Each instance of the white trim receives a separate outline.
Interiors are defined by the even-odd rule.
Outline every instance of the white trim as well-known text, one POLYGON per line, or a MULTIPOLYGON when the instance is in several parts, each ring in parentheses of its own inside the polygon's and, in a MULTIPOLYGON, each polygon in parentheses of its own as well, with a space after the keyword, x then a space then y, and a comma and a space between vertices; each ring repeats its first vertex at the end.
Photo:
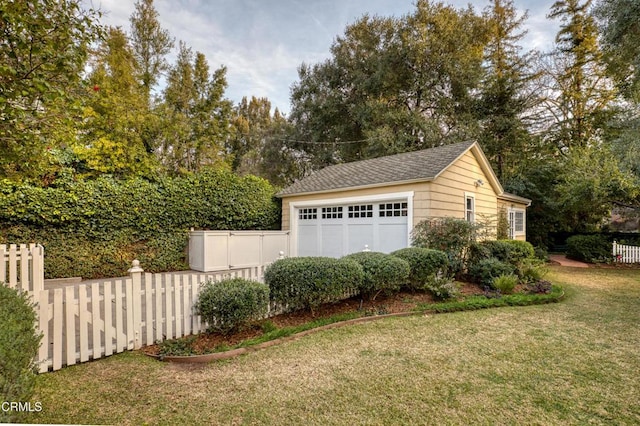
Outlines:
POLYGON ((291 256, 298 256, 297 238, 298 220, 297 209, 310 206, 319 207, 330 205, 340 205, 362 203, 374 203, 382 201, 401 200, 406 199, 407 205, 407 242, 411 242, 411 234, 413 227, 413 205, 414 191, 408 191, 404 192, 388 193, 373 195, 322 199, 318 200, 298 201, 289 201, 289 215, 290 244, 291 256))

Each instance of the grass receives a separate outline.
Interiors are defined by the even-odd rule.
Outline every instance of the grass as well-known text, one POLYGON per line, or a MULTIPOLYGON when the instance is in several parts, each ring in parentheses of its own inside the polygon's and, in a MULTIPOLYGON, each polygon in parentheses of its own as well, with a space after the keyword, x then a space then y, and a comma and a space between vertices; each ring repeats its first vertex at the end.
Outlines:
POLYGON ((640 326, 640 273, 636 270, 552 268, 549 278, 564 287, 567 294, 564 303, 395 318, 325 331, 239 358, 196 367, 157 362, 134 351, 38 376, 36 401, 42 402, 43 412, 29 414, 25 421, 44 423, 124 424, 560 424, 640 424, 640 326))

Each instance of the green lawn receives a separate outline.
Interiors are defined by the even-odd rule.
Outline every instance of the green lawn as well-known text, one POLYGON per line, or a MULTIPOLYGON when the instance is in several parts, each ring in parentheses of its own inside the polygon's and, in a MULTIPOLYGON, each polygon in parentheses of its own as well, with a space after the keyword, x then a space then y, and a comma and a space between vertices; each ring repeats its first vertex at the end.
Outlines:
POLYGON ((42 401, 43 411, 26 418, 28 422, 103 424, 467 424, 640 424, 640 270, 580 269, 553 267, 549 278, 567 289, 567 298, 563 303, 389 319, 327 331, 228 361, 195 368, 157 362, 137 353, 129 353, 39 376, 36 401, 42 401))

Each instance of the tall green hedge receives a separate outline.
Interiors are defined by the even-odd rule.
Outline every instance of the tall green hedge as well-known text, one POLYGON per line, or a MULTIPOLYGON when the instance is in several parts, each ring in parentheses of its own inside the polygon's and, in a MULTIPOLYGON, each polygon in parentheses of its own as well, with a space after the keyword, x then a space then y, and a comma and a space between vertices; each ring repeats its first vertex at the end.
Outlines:
POLYGON ((156 272, 187 268, 186 252, 189 228, 206 229, 277 229, 279 219, 278 205, 273 196, 276 191, 266 180, 252 176, 240 177, 224 170, 208 170, 196 174, 151 182, 141 179, 121 181, 108 177, 101 177, 95 180, 66 183, 62 186, 45 188, 13 183, 6 180, 0 181, 0 243, 42 243, 45 248, 45 277, 50 278, 77 276, 90 278, 124 275, 133 258, 139 258, 145 270, 156 272))

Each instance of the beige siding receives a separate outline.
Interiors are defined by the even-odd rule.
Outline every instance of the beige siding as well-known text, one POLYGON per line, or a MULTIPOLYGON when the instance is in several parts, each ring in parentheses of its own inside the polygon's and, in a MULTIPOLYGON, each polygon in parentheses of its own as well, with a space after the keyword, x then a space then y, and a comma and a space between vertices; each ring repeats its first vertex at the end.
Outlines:
POLYGON ((348 190, 326 193, 299 195, 284 197, 282 201, 282 230, 290 230, 290 203, 295 202, 336 199, 352 197, 369 196, 394 193, 414 191, 414 225, 427 217, 426 215, 428 192, 428 183, 419 182, 407 184, 393 185, 380 187, 348 190))
POLYGON ((496 218, 497 209, 497 197, 494 189, 490 184, 475 156, 470 152, 466 154, 442 173, 435 181, 430 183, 427 207, 432 217, 453 217, 464 218, 465 204, 465 193, 474 195, 476 217, 496 218), (484 185, 478 186, 474 184, 479 179, 483 179, 484 185))

